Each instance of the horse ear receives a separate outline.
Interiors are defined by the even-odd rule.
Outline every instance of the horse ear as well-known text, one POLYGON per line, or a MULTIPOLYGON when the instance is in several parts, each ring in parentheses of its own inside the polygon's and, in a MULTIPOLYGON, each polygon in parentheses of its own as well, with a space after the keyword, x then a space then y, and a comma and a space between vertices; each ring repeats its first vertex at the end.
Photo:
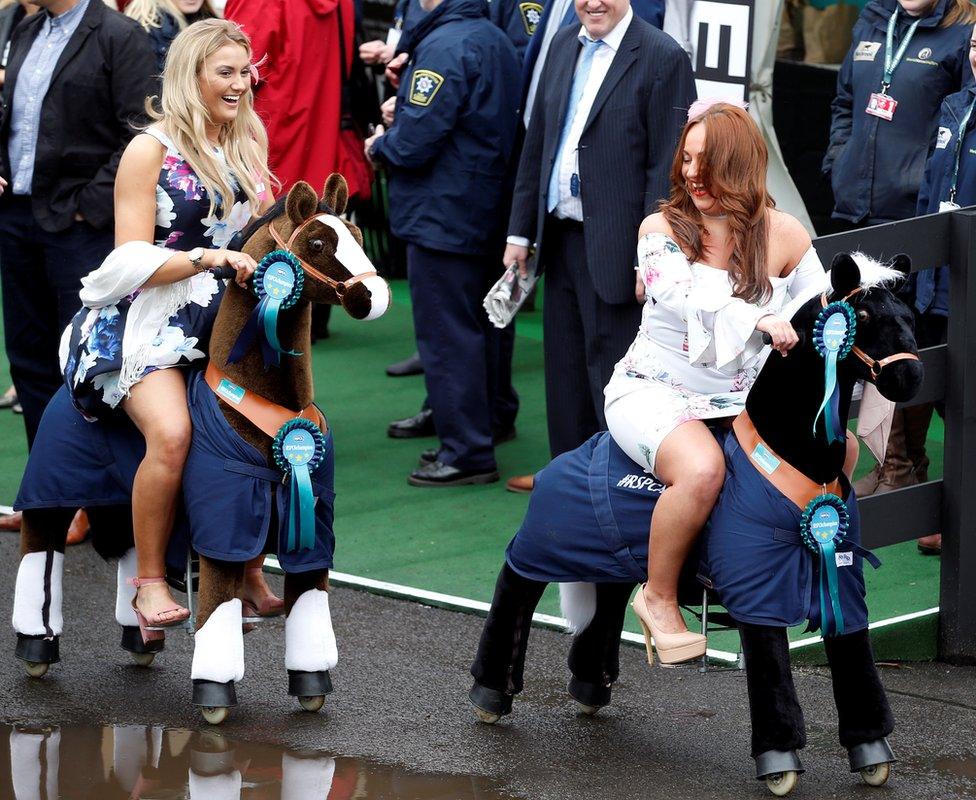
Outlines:
POLYGON ((338 173, 332 173, 326 181, 323 191, 322 200, 333 210, 336 215, 342 215, 346 208, 348 200, 348 185, 344 177, 338 173))
POLYGON ((908 276, 911 272, 911 260, 909 256, 905 254, 896 254, 888 266, 899 271, 908 276))
POLYGON ((840 253, 835 256, 831 265, 830 275, 832 289, 835 297, 844 297, 860 286, 860 270, 857 264, 849 253, 840 253))
POLYGON ((293 224, 297 226, 316 213, 318 206, 318 199, 315 192, 307 182, 297 181, 288 192, 286 203, 286 212, 293 224))

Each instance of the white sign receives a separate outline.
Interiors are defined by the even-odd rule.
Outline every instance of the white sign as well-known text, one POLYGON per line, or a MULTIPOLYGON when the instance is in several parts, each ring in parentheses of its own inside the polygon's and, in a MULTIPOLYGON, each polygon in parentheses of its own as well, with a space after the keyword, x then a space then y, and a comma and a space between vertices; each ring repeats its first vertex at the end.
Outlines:
POLYGON ((695 0, 691 12, 690 39, 697 90, 700 99, 718 97, 744 102, 748 100, 752 51, 752 23, 754 0, 695 0))

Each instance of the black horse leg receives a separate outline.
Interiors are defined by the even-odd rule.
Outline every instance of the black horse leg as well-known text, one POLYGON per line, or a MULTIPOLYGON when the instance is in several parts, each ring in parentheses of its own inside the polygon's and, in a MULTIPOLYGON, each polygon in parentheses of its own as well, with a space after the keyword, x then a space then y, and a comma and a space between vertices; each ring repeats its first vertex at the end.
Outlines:
POLYGON ((493 599, 483 630, 475 660, 470 670, 475 682, 469 697, 475 706, 491 715, 502 715, 511 712, 512 697, 522 691, 524 664, 532 616, 547 584, 521 577, 506 563, 499 574, 493 599))
POLYGON ((791 673, 787 635, 785 628, 740 623, 739 628, 746 668, 752 731, 751 754, 755 759, 771 751, 786 752, 798 750, 806 745, 805 725, 791 673))
POLYGON ((839 718, 839 740, 849 752, 852 771, 876 764, 889 762, 895 760, 885 740, 894 728, 894 720, 875 662, 867 629, 844 635, 825 638, 824 642, 831 673, 834 696, 839 718))
POLYGON ((589 711, 610 703, 612 685, 619 677, 619 645, 628 601, 636 584, 630 583, 605 583, 596 585, 596 610, 592 620, 583 631, 574 637, 568 658, 568 662, 572 675, 569 686, 569 694, 589 711))

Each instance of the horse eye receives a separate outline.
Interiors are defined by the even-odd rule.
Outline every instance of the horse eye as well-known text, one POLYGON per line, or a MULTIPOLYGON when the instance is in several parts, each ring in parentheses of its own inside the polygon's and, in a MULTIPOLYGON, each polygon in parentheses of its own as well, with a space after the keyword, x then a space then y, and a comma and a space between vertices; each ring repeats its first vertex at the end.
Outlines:
POLYGON ((310 249, 315 253, 321 253, 324 249, 325 246, 323 241, 320 239, 314 239, 310 240, 308 244, 310 249))
POLYGON ((869 322, 870 318, 869 312, 865 309, 859 309, 856 314, 858 322, 865 323, 869 322))

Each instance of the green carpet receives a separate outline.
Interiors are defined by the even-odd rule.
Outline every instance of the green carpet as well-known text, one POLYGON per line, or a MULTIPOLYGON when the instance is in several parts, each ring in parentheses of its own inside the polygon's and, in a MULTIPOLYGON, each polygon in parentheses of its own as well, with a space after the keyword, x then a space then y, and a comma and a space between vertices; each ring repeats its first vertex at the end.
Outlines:
MULTIPOLYGON (((529 498, 505 492, 503 482, 485 486, 438 489, 410 487, 405 480, 422 450, 435 445, 435 439, 393 440, 384 434, 388 421, 416 413, 425 395, 422 377, 389 379, 383 368, 415 350, 405 283, 394 284, 395 303, 385 317, 372 322, 356 322, 337 310, 332 314, 331 337, 313 348, 317 399, 329 418, 336 444, 336 569, 342 572, 484 601, 490 600, 505 546, 522 519, 529 498)), ((519 317, 513 379, 522 399, 517 439, 498 447, 497 457, 502 477, 530 473, 544 465, 548 456, 545 420, 540 309, 519 317)), ((879 620, 937 606, 939 559, 919 557, 912 542, 879 550, 884 568, 866 572, 872 619, 879 620)), ((22 419, 0 411, 0 502, 13 502, 25 456, 22 419)), ((898 643, 894 650, 880 653, 883 658, 931 657, 934 653, 934 625, 920 625, 911 637, 882 637, 898 643)), ((941 476, 942 426, 937 418, 929 434, 933 477, 941 476)), ((711 635, 710 645, 723 650, 738 651, 736 634, 711 635)), ((538 610, 547 613, 559 613, 555 592, 551 587, 538 610)), ((865 452, 860 473, 870 468, 871 458, 865 452)), ((802 630, 796 629, 793 638, 803 638, 802 630)), ((628 628, 637 631, 629 614, 628 628)))

